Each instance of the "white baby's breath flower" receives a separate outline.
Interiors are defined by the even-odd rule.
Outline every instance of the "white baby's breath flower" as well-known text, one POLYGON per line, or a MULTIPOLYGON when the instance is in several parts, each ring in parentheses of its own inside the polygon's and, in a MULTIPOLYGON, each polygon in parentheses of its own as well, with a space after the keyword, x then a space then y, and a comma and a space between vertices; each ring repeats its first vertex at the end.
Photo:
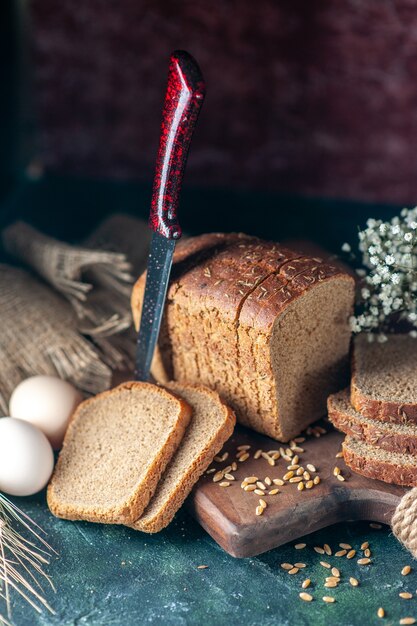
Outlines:
MULTIPOLYGON (((366 228, 358 233, 359 249, 362 254, 362 268, 356 270, 357 275, 361 277, 366 286, 361 289, 361 299, 360 312, 349 321, 353 332, 367 332, 372 339, 377 336, 379 341, 385 341, 391 318, 395 313, 395 319, 404 320, 416 328, 412 331, 417 338, 417 253, 415 249, 417 237, 417 207, 413 209, 402 209, 400 216, 396 216, 387 222, 370 218, 366 224, 366 228)), ((351 252, 350 244, 344 244, 343 248, 344 252, 351 252)))
POLYGON ((351 248, 350 244, 346 243, 345 242, 342 246, 342 251, 347 253, 351 252, 351 248))

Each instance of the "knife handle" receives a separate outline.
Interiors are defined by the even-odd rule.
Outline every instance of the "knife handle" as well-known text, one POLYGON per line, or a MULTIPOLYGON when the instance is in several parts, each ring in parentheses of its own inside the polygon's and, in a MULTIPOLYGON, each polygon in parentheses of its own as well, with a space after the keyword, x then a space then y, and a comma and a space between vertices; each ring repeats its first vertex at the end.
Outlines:
POLYGON ((176 51, 171 54, 166 93, 162 119, 161 132, 153 187, 149 225, 151 229, 168 239, 179 239, 182 233, 177 214, 180 190, 192 136, 205 94, 205 84, 199 67, 191 55, 184 51, 176 51))

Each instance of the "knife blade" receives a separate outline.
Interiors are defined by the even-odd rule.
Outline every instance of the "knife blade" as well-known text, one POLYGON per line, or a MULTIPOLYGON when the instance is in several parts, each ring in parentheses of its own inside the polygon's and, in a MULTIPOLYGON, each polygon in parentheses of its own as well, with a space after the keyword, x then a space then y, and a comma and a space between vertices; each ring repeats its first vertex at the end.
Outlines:
POLYGON ((153 232, 149 255, 143 304, 137 343, 135 375, 135 380, 149 381, 152 360, 159 334, 175 246, 182 233, 177 214, 180 192, 191 139, 205 95, 205 84, 199 67, 193 57, 185 51, 175 51, 170 58, 167 87, 162 117, 161 132, 152 195, 149 226, 153 232))

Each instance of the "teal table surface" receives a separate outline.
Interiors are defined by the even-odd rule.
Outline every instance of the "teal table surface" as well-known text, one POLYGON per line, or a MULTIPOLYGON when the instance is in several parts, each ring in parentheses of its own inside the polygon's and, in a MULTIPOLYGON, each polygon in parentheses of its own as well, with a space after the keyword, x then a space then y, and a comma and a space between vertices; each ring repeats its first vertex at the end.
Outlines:
MULTIPOLYGON (((133 626, 142 624, 187 625, 215 625, 366 626, 370 624, 398 624, 401 617, 417 615, 417 568, 405 577, 401 575, 402 566, 412 562, 410 555, 402 549, 386 527, 380 530, 371 529, 368 522, 340 524, 306 537, 307 548, 298 552, 290 544, 254 558, 236 560, 228 555, 182 510, 167 531, 150 537, 127 528, 62 521, 51 517, 42 496, 14 501, 48 532, 48 540, 58 553, 47 569, 57 588, 56 594, 48 592, 47 596, 57 615, 38 615, 18 598, 13 604, 13 623, 17 626, 133 626), (332 557, 324 558, 341 569, 342 581, 338 589, 325 589, 323 583, 328 571, 319 563, 322 558, 311 547, 326 542, 335 550, 341 541, 358 548, 367 539, 372 550, 372 565, 360 567, 355 561, 332 557), (288 575, 279 565, 284 562, 305 562, 307 568, 295 576, 288 575), (300 600, 301 582, 308 577, 313 581, 310 590, 315 599, 310 604, 300 600), (402 600, 398 594, 402 589, 413 593, 412 600, 402 600), (351 575, 361 580, 359 587, 353 588, 348 581, 351 575), (335 604, 324 604, 323 595, 335 596, 335 604), (382 620, 377 617, 377 608, 383 606, 387 617, 382 620)), ((292 198, 263 193, 191 189, 184 188, 181 206, 182 227, 190 232, 217 230, 240 230, 277 239, 288 237, 308 237, 337 252, 344 240, 354 242, 358 225, 363 225, 367 217, 390 217, 396 208, 330 200, 292 198)), ((117 211, 146 215, 149 206, 150 188, 139 184, 81 181, 47 177, 39 181, 23 181, 0 207, 0 227, 17 218, 28 219, 47 232, 69 240, 81 238, 106 214, 117 211)))
POLYGON ((63 521, 52 517, 42 497, 13 500, 48 532, 48 542, 59 552, 47 569, 57 588, 56 593, 48 592, 47 599, 57 612, 55 616, 45 613, 38 615, 19 599, 13 605, 13 623, 19 626, 126 626, 143 624, 186 625, 229 625, 350 626, 378 624, 398 624, 401 617, 417 615, 417 567, 407 576, 401 576, 402 566, 414 563, 408 552, 401 547, 385 525, 379 530, 371 529, 368 522, 338 524, 303 538, 308 547, 297 551, 291 543, 254 558, 235 559, 227 554, 183 510, 165 531, 156 535, 146 535, 124 527, 63 521), (346 542, 357 548, 367 540, 372 551, 372 565, 358 566, 357 560, 317 554, 312 547, 326 543, 336 552, 339 542, 346 542), (341 583, 337 589, 327 589, 322 585, 330 572, 319 563, 322 559, 341 569, 341 583), (303 562, 307 567, 296 575, 290 575, 280 567, 283 562, 303 562), (314 598, 310 604, 299 599, 302 581, 308 577, 313 582, 308 590, 314 598), (414 597, 409 600, 400 599, 399 591, 410 591, 414 597), (335 604, 325 604, 322 599, 325 594, 336 598, 335 604), (385 609, 386 617, 383 621, 376 616, 379 606, 385 609), (351 575, 360 581, 359 587, 353 588, 349 582, 351 575), (207 569, 198 569, 198 565, 206 565, 207 569))

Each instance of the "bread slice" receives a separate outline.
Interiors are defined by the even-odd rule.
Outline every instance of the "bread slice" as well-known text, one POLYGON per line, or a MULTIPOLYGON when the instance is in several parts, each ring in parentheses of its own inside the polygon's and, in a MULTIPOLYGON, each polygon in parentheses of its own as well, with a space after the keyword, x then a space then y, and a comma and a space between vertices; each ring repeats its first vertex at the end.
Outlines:
POLYGON ((367 335, 363 334, 355 338, 352 364, 351 399, 352 406, 365 417, 393 423, 412 423, 417 424, 417 340, 407 335, 390 335, 385 343, 369 342, 367 335))
POLYGON ((162 388, 148 383, 127 382, 109 391, 100 394, 82 403, 75 412, 68 428, 55 470, 47 490, 48 506, 53 514, 64 519, 121 524, 129 524, 138 519, 146 507, 166 466, 179 446, 192 414, 191 407, 182 399, 162 388))
POLYGON ((143 515, 131 526, 135 529, 150 533, 157 533, 168 525, 184 501, 194 485, 212 461, 215 455, 232 434, 236 420, 233 411, 222 402, 218 394, 203 386, 186 384, 170 383, 167 388, 179 394, 193 407, 193 419, 175 455, 168 466, 158 485, 155 493, 143 515))
POLYGON ((417 466, 415 456, 393 452, 389 452, 347 436, 342 444, 345 463, 355 472, 367 477, 399 485, 412 487, 417 486, 417 466))
POLYGON ((346 434, 370 444, 375 445, 390 452, 396 452, 417 455, 417 426, 412 424, 392 424, 370 419, 365 417, 354 409, 350 403, 350 397, 349 388, 338 393, 330 395, 328 399, 328 415, 330 420, 336 428, 346 434))

